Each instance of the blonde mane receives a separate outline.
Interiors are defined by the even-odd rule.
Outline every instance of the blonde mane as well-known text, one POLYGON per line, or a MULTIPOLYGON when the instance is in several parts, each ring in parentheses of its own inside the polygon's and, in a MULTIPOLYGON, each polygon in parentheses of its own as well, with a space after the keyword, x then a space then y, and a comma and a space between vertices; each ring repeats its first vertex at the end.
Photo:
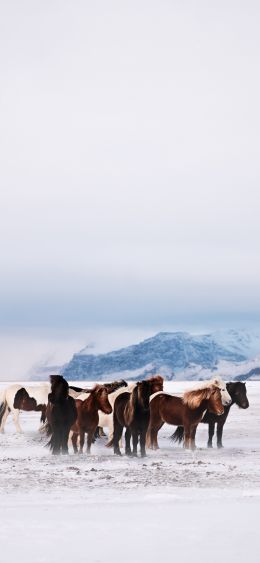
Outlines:
POLYGON ((204 400, 208 400, 218 387, 214 382, 209 381, 200 386, 186 391, 183 396, 183 403, 187 405, 189 408, 194 409, 198 408, 204 400))

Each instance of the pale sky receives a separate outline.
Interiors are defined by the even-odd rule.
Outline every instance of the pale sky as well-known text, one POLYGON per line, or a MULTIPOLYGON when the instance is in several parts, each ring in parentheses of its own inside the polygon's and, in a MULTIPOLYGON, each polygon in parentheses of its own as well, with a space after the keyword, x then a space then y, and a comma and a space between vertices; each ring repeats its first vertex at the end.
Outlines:
POLYGON ((25 1, 3 0, 0 5, 0 241, 1 248, 0 337, 2 367, 7 377, 17 377, 41 358, 53 355, 63 361, 87 342, 102 342, 105 348, 122 344, 162 329, 220 325, 227 326, 259 322, 260 313, 259 206, 260 202, 260 147, 259 3, 255 1, 143 1, 25 1))

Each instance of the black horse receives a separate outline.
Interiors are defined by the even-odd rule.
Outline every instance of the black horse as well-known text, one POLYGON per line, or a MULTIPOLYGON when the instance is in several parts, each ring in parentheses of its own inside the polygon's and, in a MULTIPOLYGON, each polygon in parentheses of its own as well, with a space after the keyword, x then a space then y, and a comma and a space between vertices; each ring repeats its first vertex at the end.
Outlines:
POLYGON ((131 456, 137 456, 137 451, 138 439, 140 438, 141 457, 146 456, 145 444, 146 440, 146 435, 150 417, 149 400, 151 395, 156 392, 163 390, 163 378, 159 375, 137 383, 136 386, 131 393, 124 392, 117 397, 115 401, 113 413, 114 429, 113 439, 106 445, 109 447, 113 445, 115 455, 121 455, 119 446, 119 442, 122 436, 123 428, 126 427, 125 438, 125 454, 131 456), (131 436, 133 443, 133 451, 131 451, 131 436))
POLYGON ((69 386, 66 380, 60 375, 50 375, 51 391, 48 396, 48 401, 46 413, 48 424, 47 434, 51 437, 48 444, 53 454, 68 454, 68 441, 70 429, 77 419, 77 411, 75 401, 72 397, 69 396, 69 386))
POLYGON ((207 445, 209 448, 212 447, 212 441, 214 434, 215 428, 215 424, 217 424, 217 447, 219 448, 223 447, 222 440, 223 428, 229 414, 230 409, 233 404, 236 404, 239 408, 246 409, 249 407, 249 402, 247 397, 246 384, 242 382, 230 382, 226 384, 227 390, 231 397, 232 401, 230 405, 224 407, 224 413, 219 416, 214 415, 214 414, 207 411, 204 416, 201 422, 209 425, 208 441, 207 445))
MULTIPOLYGON (((215 428, 215 424, 217 424, 217 447, 219 448, 223 447, 222 440, 223 428, 228 417, 231 406, 235 404, 239 407, 245 409, 249 407, 249 402, 247 396, 246 388, 246 384, 241 382, 230 382, 226 384, 227 390, 232 400, 228 406, 224 406, 224 413, 221 415, 217 415, 207 411, 206 412, 201 422, 209 425, 208 441, 207 445, 209 448, 213 447, 212 442, 214 434, 215 428)), ((183 440, 184 435, 184 431, 183 427, 179 426, 174 433, 171 438, 173 441, 181 443, 183 440)))

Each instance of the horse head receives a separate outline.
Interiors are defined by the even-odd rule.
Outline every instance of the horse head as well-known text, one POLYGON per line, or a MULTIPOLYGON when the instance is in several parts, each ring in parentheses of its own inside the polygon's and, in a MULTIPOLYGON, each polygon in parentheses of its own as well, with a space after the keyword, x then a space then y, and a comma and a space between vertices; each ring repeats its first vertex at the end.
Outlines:
POLYGON ((231 404, 232 400, 230 395, 227 390, 226 383, 221 379, 218 377, 211 381, 214 386, 219 388, 221 392, 222 404, 225 406, 227 406, 231 404))
POLYGON ((151 388, 151 394, 153 394, 157 392, 163 391, 164 378, 163 377, 159 375, 156 375, 146 380, 150 382, 151 388))
POLYGON ((111 414, 112 412, 112 408, 108 398, 108 392, 105 386, 101 385, 97 385, 92 392, 95 396, 95 398, 97 402, 99 410, 100 410, 106 414, 111 414))
POLYGON ((62 401, 68 398, 69 394, 69 386, 67 381, 60 375, 50 375, 51 388, 51 392, 49 396, 49 400, 52 402, 57 402, 62 401))
POLYGON ((213 385, 214 386, 211 386, 210 394, 208 400, 208 411, 217 415, 220 415, 224 413, 224 409, 222 399, 221 390, 217 387, 213 385))
POLYGON ((249 403, 247 395, 246 384, 243 382, 231 382, 227 383, 227 389, 232 399, 232 400, 239 408, 246 409, 249 407, 249 403))

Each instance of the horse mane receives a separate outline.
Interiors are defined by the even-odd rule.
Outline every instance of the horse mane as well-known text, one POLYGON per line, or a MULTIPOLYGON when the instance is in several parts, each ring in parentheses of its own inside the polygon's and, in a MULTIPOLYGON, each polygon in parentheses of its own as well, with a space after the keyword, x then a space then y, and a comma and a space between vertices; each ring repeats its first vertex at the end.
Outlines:
POLYGON ((127 387, 127 382, 124 380, 123 379, 109 383, 104 383, 104 387, 105 387, 108 393, 109 394, 115 391, 120 388, 125 387, 127 387))
POLYGON ((135 386, 130 394, 125 410, 125 419, 126 421, 128 426, 130 425, 134 417, 135 408, 138 401, 138 388, 139 387, 135 386))
POLYGON ((63 400, 68 398, 69 394, 69 386, 67 381, 60 375, 50 375, 51 391, 49 395, 49 400, 52 401, 50 402, 63 400))
POLYGON ((164 379, 161 375, 157 374, 158 375, 153 376, 146 380, 147 381, 148 381, 152 384, 159 384, 163 385, 164 381, 164 379))
POLYGON ((207 386, 203 385, 199 388, 191 389, 193 390, 188 390, 184 393, 183 398, 183 403, 187 405, 189 408, 194 409, 198 408, 204 400, 208 400, 211 396, 212 394, 218 387, 213 384, 211 383, 213 382, 207 382, 207 386))

